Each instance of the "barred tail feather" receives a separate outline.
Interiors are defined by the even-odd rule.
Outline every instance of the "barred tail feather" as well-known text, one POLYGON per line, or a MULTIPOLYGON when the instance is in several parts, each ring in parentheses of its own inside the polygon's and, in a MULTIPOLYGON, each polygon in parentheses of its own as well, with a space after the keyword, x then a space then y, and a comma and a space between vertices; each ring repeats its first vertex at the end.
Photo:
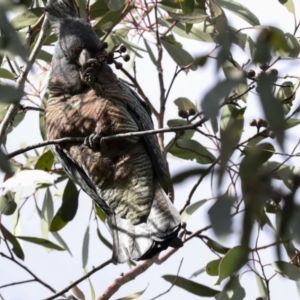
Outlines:
POLYGON ((120 263, 124 263, 130 259, 139 260, 147 259, 152 257, 161 251, 167 249, 169 246, 178 248, 182 246, 181 239, 177 238, 177 234, 180 228, 180 215, 167 196, 161 187, 157 185, 155 196, 151 210, 146 223, 142 223, 137 225, 132 225, 129 221, 114 214, 109 217, 109 224, 112 231, 114 245, 113 254, 113 260, 115 264, 120 263))

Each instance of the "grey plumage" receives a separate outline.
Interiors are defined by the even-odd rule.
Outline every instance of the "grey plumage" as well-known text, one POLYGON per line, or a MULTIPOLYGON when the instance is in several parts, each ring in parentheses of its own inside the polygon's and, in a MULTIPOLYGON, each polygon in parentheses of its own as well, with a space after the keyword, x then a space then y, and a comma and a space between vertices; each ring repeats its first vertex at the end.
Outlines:
POLYGON ((182 245, 177 236, 180 226, 180 215, 168 198, 162 187, 166 185, 166 166, 155 135, 149 135, 141 137, 131 137, 109 140, 105 143, 100 142, 101 137, 122 133, 154 129, 147 104, 131 88, 119 81, 105 61, 99 59, 103 50, 102 45, 89 23, 79 18, 72 0, 61 0, 47 8, 49 19, 57 31, 59 39, 54 52, 48 88, 49 96, 45 114, 45 124, 50 140, 65 137, 85 137, 87 142, 83 144, 71 143, 52 147, 53 152, 61 163, 69 177, 81 187, 103 210, 106 214, 113 238, 113 259, 115 263, 125 262, 129 259, 147 259, 171 245, 178 246, 182 245))

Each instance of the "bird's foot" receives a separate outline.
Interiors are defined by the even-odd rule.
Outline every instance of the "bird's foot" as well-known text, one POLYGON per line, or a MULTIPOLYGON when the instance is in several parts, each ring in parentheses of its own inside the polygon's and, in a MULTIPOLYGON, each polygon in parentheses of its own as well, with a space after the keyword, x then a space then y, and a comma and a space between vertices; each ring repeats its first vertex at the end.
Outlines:
POLYGON ((82 81, 88 84, 95 81, 100 70, 101 66, 97 59, 93 58, 91 58, 84 63, 80 70, 80 76, 82 81))
POLYGON ((86 137, 84 141, 84 145, 85 145, 90 148, 94 150, 105 150, 107 147, 106 143, 104 142, 102 138, 104 136, 100 133, 92 133, 92 134, 86 137))
POLYGON ((94 89, 97 95, 99 96, 103 96, 103 91, 99 83, 96 82, 98 74, 99 74, 101 68, 101 64, 97 59, 93 58, 91 58, 84 63, 80 70, 80 74, 81 80, 93 89, 94 89))

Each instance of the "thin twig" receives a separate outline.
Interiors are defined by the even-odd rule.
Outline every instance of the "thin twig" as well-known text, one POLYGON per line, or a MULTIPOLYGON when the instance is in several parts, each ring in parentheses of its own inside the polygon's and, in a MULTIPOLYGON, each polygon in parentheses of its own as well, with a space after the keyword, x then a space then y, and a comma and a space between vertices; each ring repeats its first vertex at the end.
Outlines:
POLYGON ((27 280, 15 282, 7 284, 0 286, 0 289, 3 288, 12 286, 22 284, 33 282, 37 281, 34 279, 29 279, 31 280, 27 280))
POLYGON ((157 299, 158 298, 168 293, 173 288, 176 283, 177 279, 178 278, 181 267, 182 266, 183 258, 182 258, 179 265, 175 280, 174 281, 168 289, 164 292, 160 294, 155 297, 150 299, 151 300, 157 299))
POLYGON ((22 149, 17 150, 8 154, 7 153, 7 158, 11 158, 31 150, 49 145, 55 144, 74 143, 82 143, 84 140, 84 138, 75 138, 77 137, 72 138, 66 137, 68 138, 64 138, 55 140, 49 140, 39 143, 26 147, 22 149))
POLYGON ((48 284, 43 281, 38 277, 31 271, 25 266, 13 258, 12 258, 5 254, 1 252, 0 251, 0 256, 4 257, 13 262, 29 273, 34 279, 34 280, 38 282, 48 289, 52 291, 54 293, 57 291, 48 284))
MULTIPOLYGON (((183 130, 192 129, 196 127, 201 125, 204 121, 204 119, 202 119, 202 120, 196 123, 188 125, 168 128, 163 128, 155 130, 139 131, 120 134, 112 135, 113 136, 102 137, 100 143, 104 143, 109 140, 119 138, 123 138, 135 136, 141 136, 166 132, 174 132, 183 130)), ((7 158, 11 158, 28 151, 34 149, 42 147, 53 144, 76 143, 80 143, 84 142, 85 138, 83 137, 65 137, 67 138, 63 138, 54 140, 49 140, 29 146, 7 154, 7 158)))
POLYGON ((219 161, 220 161, 221 157, 220 155, 206 170, 200 177, 196 184, 195 184, 190 192, 187 200, 186 201, 186 202, 180 211, 180 215, 185 209, 185 208, 189 206, 192 198, 199 185, 200 185, 202 181, 210 172, 219 161))
POLYGON ((62 295, 67 292, 73 287, 77 285, 81 282, 87 278, 88 278, 93 274, 98 271, 102 269, 108 265, 112 263, 112 259, 110 259, 105 262, 92 270, 74 282, 70 285, 54 295, 48 298, 44 299, 45 300, 52 300, 62 295))
MULTIPOLYGON (((16 86, 17 89, 24 89, 24 85, 28 74, 31 68, 34 63, 37 56, 42 46, 44 41, 46 38, 49 28, 49 22, 47 18, 44 18, 44 21, 37 41, 24 68, 24 70, 20 75, 17 81, 16 86)), ((12 121, 18 112, 19 110, 19 104, 17 103, 15 104, 11 104, 3 120, 0 125, 0 144, 2 144, 4 139, 5 138, 7 129, 9 125, 12 121)))

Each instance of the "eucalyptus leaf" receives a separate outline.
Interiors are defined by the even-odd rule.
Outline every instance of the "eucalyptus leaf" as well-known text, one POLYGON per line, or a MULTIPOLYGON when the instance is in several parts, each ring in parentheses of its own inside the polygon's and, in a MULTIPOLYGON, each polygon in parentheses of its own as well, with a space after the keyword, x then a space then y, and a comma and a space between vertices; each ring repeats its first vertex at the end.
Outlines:
POLYGON ((169 275, 164 275, 163 278, 167 281, 173 284, 174 282, 174 285, 183 289, 189 292, 198 296, 205 297, 214 297, 220 292, 217 290, 215 290, 203 285, 179 276, 169 275))
POLYGON ((187 67, 192 70, 196 70, 197 68, 198 67, 194 64, 195 60, 194 59, 187 51, 180 47, 174 44, 172 44, 166 40, 165 39, 161 39, 162 44, 168 53, 172 58, 181 68, 185 68, 187 67))
POLYGON ((17 205, 14 199, 16 194, 10 191, 7 191, 6 193, 1 196, 0 197, 0 216, 1 214, 8 215, 12 215, 15 211, 17 207, 17 205))
POLYGON ((25 258, 24 253, 20 244, 14 235, 9 232, 3 225, 4 224, 0 224, 0 229, 2 233, 4 238, 9 241, 9 243, 13 246, 12 250, 17 257, 22 260, 25 258))
POLYGON ((195 161, 200 164, 208 164, 212 163, 215 159, 215 158, 206 148, 196 141, 195 140, 177 139, 174 146, 169 149, 169 152, 173 155, 180 158, 195 161))
POLYGON ((0 77, 3 78, 11 80, 15 80, 15 76, 9 71, 7 69, 1 68, 0 69, 0 77))
POLYGON ((211 276, 218 276, 219 274, 219 265, 221 261, 221 259, 215 259, 217 260, 213 260, 209 262, 206 266, 206 273, 211 276))
POLYGON ((190 205, 185 209, 181 215, 181 221, 184 222, 188 220, 190 216, 204 204, 208 201, 205 199, 196 202, 190 205))
POLYGON ((72 180, 69 179, 64 190, 62 202, 61 211, 61 218, 66 222, 68 222, 72 220, 76 214, 78 206, 78 200, 79 192, 76 187, 72 180))
POLYGON ((89 248, 89 237, 90 235, 89 230, 89 226, 87 226, 87 228, 85 232, 83 241, 82 250, 82 267, 85 268, 87 264, 88 260, 89 248))
POLYGON ((24 93, 22 90, 10 85, 8 85, 0 84, 0 102, 5 103, 18 103, 21 99, 24 94, 24 93))
POLYGON ((12 189, 19 185, 24 187, 29 186, 34 186, 37 188, 41 186, 42 185, 52 185, 54 184, 54 180, 52 175, 44 171, 40 170, 22 170, 14 175, 14 176, 10 178, 3 183, 2 183, 0 187, 10 189, 12 189))
POLYGON ((17 31, 25 27, 35 24, 44 12, 44 9, 42 8, 32 8, 22 12, 16 16, 11 20, 11 23, 17 31))
POLYGON ((250 249, 246 247, 242 246, 236 246, 231 249, 228 252, 222 259, 219 265, 219 277, 216 283, 216 285, 220 284, 224 279, 232 275, 236 272, 247 263, 248 259, 248 255, 250 251, 250 249))
POLYGON ((284 261, 276 261, 272 263, 271 264, 275 271, 284 277, 291 280, 296 281, 300 281, 300 271, 298 267, 292 264, 288 263, 284 261))
POLYGON ((32 237, 20 236, 16 236, 16 238, 23 240, 48 248, 60 251, 64 251, 65 249, 59 246, 48 240, 40 238, 32 237))
POLYGON ((244 20, 250 24, 254 26, 256 25, 260 25, 260 23, 257 17, 246 7, 240 3, 237 2, 233 0, 216 0, 220 5, 221 6, 229 10, 244 20))
POLYGON ((233 206, 233 205, 236 200, 234 197, 229 196, 227 192, 223 195, 218 197, 218 198, 211 207, 208 211, 208 215, 214 232, 219 238, 223 238, 225 237, 232 232, 232 227, 231 229, 232 223, 231 213, 233 206))
POLYGON ((47 172, 49 172, 51 169, 54 162, 54 156, 50 149, 48 149, 40 156, 35 165, 35 169, 38 170, 43 170, 47 172))

